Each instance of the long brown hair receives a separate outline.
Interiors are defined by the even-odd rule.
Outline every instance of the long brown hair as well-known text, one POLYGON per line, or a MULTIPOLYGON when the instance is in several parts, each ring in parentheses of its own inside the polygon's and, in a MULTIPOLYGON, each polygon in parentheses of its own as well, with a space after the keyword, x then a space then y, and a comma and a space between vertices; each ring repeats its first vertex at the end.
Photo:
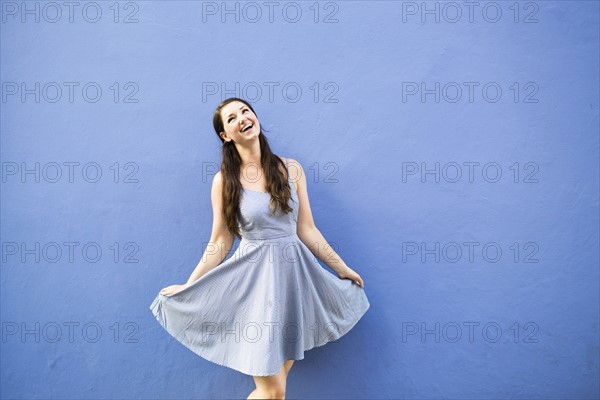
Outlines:
MULTIPOLYGON (((232 140, 227 142, 219 134, 225 130, 221 114, 222 108, 233 101, 244 103, 258 117, 252 106, 247 101, 233 96, 221 102, 216 109, 213 116, 213 127, 222 144, 222 160, 220 168, 223 182, 222 198, 224 215, 228 229, 232 235, 241 236, 238 227, 238 222, 241 216, 240 211, 240 201, 243 189, 240 181, 241 163, 241 158, 232 140)), ((259 140, 261 155, 261 166, 265 174, 267 191, 271 196, 270 205, 271 213, 274 214, 279 208, 286 214, 293 210, 288 204, 291 194, 291 189, 288 183, 287 171, 284 163, 278 155, 273 154, 266 138, 263 133, 262 125, 259 134, 259 140)))

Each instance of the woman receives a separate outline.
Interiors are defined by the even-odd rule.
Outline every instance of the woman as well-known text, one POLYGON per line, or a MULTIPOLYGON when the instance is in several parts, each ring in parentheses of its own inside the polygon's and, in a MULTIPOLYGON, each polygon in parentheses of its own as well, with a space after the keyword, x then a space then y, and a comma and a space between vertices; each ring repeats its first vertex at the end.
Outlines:
POLYGON ((300 164, 292 158, 282 159, 272 153, 253 108, 247 101, 237 98, 229 98, 218 105, 213 117, 215 131, 222 143, 222 169, 214 176, 211 192, 213 220, 210 242, 201 260, 184 285, 171 285, 161 290, 150 307, 156 318, 167 331, 184 345, 205 359, 252 376, 257 387, 247 398, 285 398, 286 379, 294 361, 304 359, 304 351, 338 339, 352 328, 370 307, 360 275, 350 268, 330 247, 314 223, 310 208, 305 174, 300 164), (228 260, 223 261, 233 245, 235 235, 241 238, 238 248, 228 260), (320 266, 314 256, 319 258, 338 274, 337 278, 320 266))

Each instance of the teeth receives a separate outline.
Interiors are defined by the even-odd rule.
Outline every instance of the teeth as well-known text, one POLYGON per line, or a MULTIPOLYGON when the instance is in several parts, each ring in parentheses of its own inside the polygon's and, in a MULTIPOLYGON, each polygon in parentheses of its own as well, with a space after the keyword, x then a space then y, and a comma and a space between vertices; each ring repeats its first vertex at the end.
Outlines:
POLYGON ((249 129, 254 125, 252 124, 249 125, 245 128, 242 129, 243 133, 244 132, 248 129, 249 129))

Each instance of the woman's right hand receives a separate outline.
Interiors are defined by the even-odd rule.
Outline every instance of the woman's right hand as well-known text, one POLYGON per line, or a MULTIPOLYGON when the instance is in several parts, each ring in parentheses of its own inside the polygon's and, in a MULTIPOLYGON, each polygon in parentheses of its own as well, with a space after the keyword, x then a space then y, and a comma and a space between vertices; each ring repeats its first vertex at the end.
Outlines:
POLYGON ((163 288, 160 292, 161 295, 168 296, 177 293, 182 290, 188 287, 190 285, 185 284, 183 285, 173 285, 163 288))

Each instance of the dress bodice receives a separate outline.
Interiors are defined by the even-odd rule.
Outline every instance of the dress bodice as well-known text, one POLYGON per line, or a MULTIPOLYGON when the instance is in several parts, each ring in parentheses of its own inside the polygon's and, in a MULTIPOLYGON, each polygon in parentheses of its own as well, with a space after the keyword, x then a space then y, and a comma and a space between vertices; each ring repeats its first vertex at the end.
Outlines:
POLYGON ((257 239, 265 239, 282 237, 296 234, 298 211, 298 198, 295 186, 291 178, 288 167, 288 181, 291 191, 291 197, 288 204, 294 211, 284 214, 280 208, 272 215, 269 205, 271 198, 270 193, 251 190, 247 189, 243 189, 240 205, 241 219, 238 224, 242 238, 254 240, 257 239))

